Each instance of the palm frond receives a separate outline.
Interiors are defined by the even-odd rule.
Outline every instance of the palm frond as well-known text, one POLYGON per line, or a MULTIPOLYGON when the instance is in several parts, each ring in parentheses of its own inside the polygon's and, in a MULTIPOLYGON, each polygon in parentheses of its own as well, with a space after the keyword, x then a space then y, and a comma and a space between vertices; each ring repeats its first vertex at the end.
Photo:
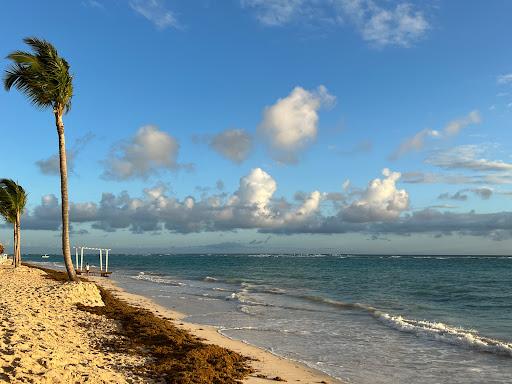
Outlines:
POLYGON ((22 40, 28 45, 36 52, 38 56, 44 56, 57 58, 58 54, 56 48, 52 44, 45 40, 35 37, 27 37, 22 40))
POLYGON ((6 57, 12 61, 12 66, 6 70, 3 81, 5 89, 9 90, 13 87, 17 89, 22 93, 36 106, 40 108, 45 108, 52 107, 57 110, 66 113, 70 110, 73 93, 72 76, 69 71, 70 67, 67 61, 58 55, 56 48, 50 43, 45 40, 33 37, 24 39, 24 42, 32 48, 33 53, 22 51, 14 51, 6 57))
POLYGON ((10 179, 0 179, 0 213, 5 219, 7 221, 11 223, 15 222, 17 217, 23 214, 28 199, 28 195, 22 187, 14 181, 10 179))

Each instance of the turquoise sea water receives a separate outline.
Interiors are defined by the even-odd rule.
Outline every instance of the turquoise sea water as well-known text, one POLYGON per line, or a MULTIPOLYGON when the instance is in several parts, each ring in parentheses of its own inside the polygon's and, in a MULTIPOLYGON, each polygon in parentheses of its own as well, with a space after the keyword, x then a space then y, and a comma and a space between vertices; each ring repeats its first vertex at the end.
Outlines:
MULTIPOLYGON (((110 267, 114 272, 112 278, 127 290, 148 296, 160 303, 188 314, 189 321, 216 326, 225 335, 252 343, 280 355, 306 363, 331 375, 353 383, 512 383, 512 257, 397 256, 313 255, 256 255, 111 255, 110 267)), ((59 266, 61 258, 52 256, 43 263, 59 266)), ((97 255, 87 255, 87 261, 92 265, 98 265, 97 255)), ((42 261, 39 256, 29 256, 25 260, 42 261)))

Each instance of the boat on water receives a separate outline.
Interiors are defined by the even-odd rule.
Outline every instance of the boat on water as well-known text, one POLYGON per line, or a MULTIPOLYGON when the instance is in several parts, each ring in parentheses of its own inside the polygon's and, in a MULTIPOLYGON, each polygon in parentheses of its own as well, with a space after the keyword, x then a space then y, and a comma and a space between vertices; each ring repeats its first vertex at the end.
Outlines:
POLYGON ((41 258, 43 259, 47 259, 51 256, 48 256, 46 253, 45 255, 42 255, 41 258))

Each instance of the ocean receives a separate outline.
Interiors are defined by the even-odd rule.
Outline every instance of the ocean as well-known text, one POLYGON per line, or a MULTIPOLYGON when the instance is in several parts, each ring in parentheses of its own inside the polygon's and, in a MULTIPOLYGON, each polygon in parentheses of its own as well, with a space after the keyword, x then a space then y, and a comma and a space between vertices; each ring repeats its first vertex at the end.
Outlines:
MULTIPOLYGON (((109 267, 114 272, 112 278, 125 290, 149 297, 162 305, 188 314, 188 321, 217 327, 222 334, 254 344, 280 356, 299 361, 349 383, 512 383, 512 257, 466 256, 301 255, 271 254, 234 255, 215 254, 178 255, 155 254, 151 255, 111 255, 109 267)), ((39 255, 26 256, 25 261, 37 261, 52 267, 62 267, 62 257, 53 255, 43 261, 39 255)), ((98 266, 98 255, 86 255, 86 261, 93 266, 98 266)))

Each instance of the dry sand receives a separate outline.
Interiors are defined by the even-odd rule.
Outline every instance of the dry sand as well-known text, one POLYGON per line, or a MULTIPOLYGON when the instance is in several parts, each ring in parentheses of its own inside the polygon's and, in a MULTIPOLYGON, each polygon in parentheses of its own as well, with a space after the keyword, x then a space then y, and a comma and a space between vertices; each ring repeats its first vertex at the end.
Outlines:
POLYGON ((139 295, 129 293, 115 285, 111 280, 103 278, 95 277, 93 278, 88 278, 114 293, 117 297, 124 300, 132 305, 148 309, 158 316, 164 318, 173 318, 175 325, 190 332, 195 335, 202 338, 204 342, 218 345, 227 348, 256 360, 250 364, 257 371, 244 381, 244 383, 251 384, 269 384, 277 381, 269 380, 274 378, 279 377, 289 383, 306 383, 310 384, 317 383, 340 384, 342 383, 318 371, 296 362, 279 357, 259 348, 237 340, 231 339, 219 333, 215 327, 200 325, 183 321, 186 316, 179 312, 173 311, 159 305, 150 299, 139 295), (257 375, 262 375, 266 378, 257 377, 257 375))
POLYGON ((116 323, 103 317, 78 310, 74 303, 82 303, 89 306, 103 305, 98 289, 93 283, 72 284, 59 282, 46 278, 46 273, 40 270, 27 267, 11 268, 10 261, 0 265, 0 383, 112 383, 143 382, 141 378, 131 377, 122 368, 130 365, 137 366, 145 363, 136 357, 117 353, 101 352, 94 346, 101 338, 110 337, 116 327, 116 323))

